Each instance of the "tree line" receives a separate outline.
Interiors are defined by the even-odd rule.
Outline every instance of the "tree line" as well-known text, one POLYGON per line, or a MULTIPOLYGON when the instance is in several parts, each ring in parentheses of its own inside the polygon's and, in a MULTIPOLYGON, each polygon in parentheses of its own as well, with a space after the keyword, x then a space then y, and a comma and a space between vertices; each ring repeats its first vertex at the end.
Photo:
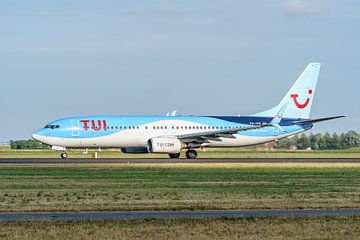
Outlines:
POLYGON ((316 150, 329 150, 344 149, 351 148, 360 147, 360 134, 354 131, 347 131, 349 132, 339 134, 335 133, 331 134, 327 132, 323 134, 317 133, 319 134, 313 134, 305 135, 307 134, 296 135, 292 137, 280 140, 275 144, 274 148, 285 149, 298 149, 303 150, 307 149, 316 150))
MULTIPOLYGON (((274 144, 274 148, 281 149, 298 149, 303 150, 307 149, 316 150, 326 150, 345 149, 349 148, 360 147, 360 134, 354 131, 347 131, 349 132, 339 134, 335 133, 331 134, 327 133, 321 134, 320 133, 307 135, 306 134, 296 135, 292 137, 280 140, 274 144)), ((34 140, 28 139, 30 140, 24 140, 10 141, 11 149, 48 149, 49 146, 40 142, 34 140)))
POLYGON ((51 148, 47 145, 42 143, 35 140, 30 139, 28 140, 14 140, 10 141, 10 145, 11 149, 47 149, 51 148))

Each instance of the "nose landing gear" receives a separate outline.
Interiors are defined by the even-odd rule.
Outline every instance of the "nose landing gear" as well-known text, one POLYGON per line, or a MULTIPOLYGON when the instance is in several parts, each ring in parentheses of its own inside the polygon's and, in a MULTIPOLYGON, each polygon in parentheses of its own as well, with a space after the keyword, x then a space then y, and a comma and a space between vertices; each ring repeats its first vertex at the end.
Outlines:
POLYGON ((62 159, 67 159, 68 158, 68 154, 66 152, 62 152, 60 156, 61 156, 62 159))

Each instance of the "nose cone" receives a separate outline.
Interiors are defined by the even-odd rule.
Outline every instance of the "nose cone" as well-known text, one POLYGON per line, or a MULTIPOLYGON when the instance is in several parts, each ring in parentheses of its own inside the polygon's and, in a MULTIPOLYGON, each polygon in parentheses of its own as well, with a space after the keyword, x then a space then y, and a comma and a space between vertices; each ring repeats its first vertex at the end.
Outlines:
POLYGON ((41 136, 35 133, 34 134, 33 132, 32 137, 34 140, 38 140, 39 142, 40 137, 41 136))
POLYGON ((32 134, 32 138, 35 140, 42 142, 44 141, 45 135, 42 129, 37 131, 36 131, 32 134))

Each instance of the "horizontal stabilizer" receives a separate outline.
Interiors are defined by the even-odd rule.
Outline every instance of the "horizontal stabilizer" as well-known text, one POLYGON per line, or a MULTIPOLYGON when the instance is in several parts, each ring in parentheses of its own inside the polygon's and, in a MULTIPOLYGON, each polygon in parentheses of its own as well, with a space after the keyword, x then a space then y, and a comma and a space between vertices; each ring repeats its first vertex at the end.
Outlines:
POLYGON ((292 122, 292 124, 300 124, 315 123, 319 122, 326 121, 334 119, 346 117, 345 115, 340 115, 342 116, 337 116, 324 118, 312 119, 307 120, 297 121, 292 122))

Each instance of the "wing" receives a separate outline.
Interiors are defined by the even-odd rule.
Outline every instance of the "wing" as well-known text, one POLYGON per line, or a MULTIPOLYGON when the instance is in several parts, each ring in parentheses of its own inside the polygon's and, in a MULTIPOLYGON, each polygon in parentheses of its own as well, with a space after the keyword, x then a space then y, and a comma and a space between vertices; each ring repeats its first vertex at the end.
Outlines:
MULTIPOLYGON (((234 134, 238 132, 258 129, 270 126, 276 127, 280 130, 285 131, 279 124, 282 118, 282 113, 286 107, 286 103, 278 113, 269 123, 265 123, 254 125, 242 127, 227 128, 227 129, 212 131, 193 133, 175 136, 180 140, 185 143, 199 144, 208 143, 209 140, 214 141, 222 141, 218 138, 235 138, 234 134)), ((303 124, 314 123, 340 118, 347 116, 335 116, 333 117, 322 118, 316 119, 312 119, 297 121, 292 122, 291 125, 299 125, 303 124)))
POLYGON ((177 136, 178 139, 186 143, 201 144, 209 142, 209 140, 216 141, 222 141, 218 138, 222 137, 223 138, 235 138, 234 134, 238 132, 251 130, 263 128, 269 126, 273 126, 280 129, 284 131, 279 125, 283 117, 282 115, 287 105, 287 103, 285 103, 281 108, 275 117, 268 123, 263 123, 255 125, 240 127, 229 128, 222 130, 211 131, 205 132, 194 133, 182 135, 177 136))
POLYGON ((220 141, 219 137, 228 138, 235 138, 234 134, 241 131, 245 131, 263 128, 264 127, 272 125, 268 123, 264 123, 262 124, 254 125, 252 126, 228 128, 228 129, 212 131, 203 132, 186 134, 182 135, 178 135, 177 138, 183 142, 187 143, 192 142, 202 143, 207 142, 210 140, 216 141, 220 141))

